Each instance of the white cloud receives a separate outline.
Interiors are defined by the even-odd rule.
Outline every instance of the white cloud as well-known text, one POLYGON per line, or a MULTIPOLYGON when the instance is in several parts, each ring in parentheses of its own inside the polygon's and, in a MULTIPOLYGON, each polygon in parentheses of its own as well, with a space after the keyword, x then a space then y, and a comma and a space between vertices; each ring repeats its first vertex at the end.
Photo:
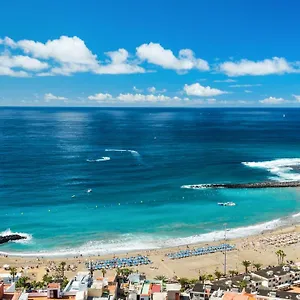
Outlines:
MULTIPOLYGON (((61 36, 59 39, 49 40, 45 43, 31 40, 21 40, 16 42, 7 37, 0 40, 0 44, 5 45, 13 49, 20 49, 25 53, 35 58, 30 59, 41 59, 46 60, 53 67, 47 72, 43 72, 36 75, 41 76, 63 75, 68 76, 78 72, 91 72, 97 74, 121 74, 144 73, 145 71, 142 67, 138 66, 136 62, 129 61, 129 54, 125 49, 121 49, 105 53, 109 60, 103 63, 98 60, 96 55, 91 52, 86 46, 84 41, 75 36, 73 37, 61 36)), ((39 62, 45 66, 46 63, 39 62)))
POLYGON ((291 63, 290 63, 284 58, 273 57, 272 59, 266 59, 262 61, 252 61, 245 59, 235 62, 228 61, 223 63, 219 65, 219 70, 229 76, 259 75, 282 74, 287 73, 291 73, 299 71, 299 69, 294 69, 291 63))
POLYGON ((229 83, 236 82, 236 80, 230 79, 226 79, 224 80, 214 80, 215 83, 229 83))
POLYGON ((263 100, 260 100, 260 103, 265 104, 280 104, 285 102, 286 101, 282 98, 270 97, 263 100))
POLYGON ((13 68, 21 68, 26 70, 37 71, 42 70, 48 68, 48 64, 35 59, 28 56, 18 55, 17 56, 1 55, 0 58, 0 66, 4 67, 13 68))
POLYGON ((139 89, 135 86, 132 87, 134 88, 132 88, 134 92, 139 93, 143 92, 143 89, 139 89))
POLYGON ((111 94, 107 93, 99 93, 94 95, 88 96, 89 101, 90 100, 103 101, 107 100, 111 100, 113 98, 111 94))
POLYGON ((249 87, 262 86, 262 84, 236 84, 234 85, 229 85, 229 87, 234 88, 249 87))
POLYGON ((293 95, 293 97, 297 100, 295 101, 300 102, 300 95, 293 95))
POLYGON ((4 76, 17 77, 30 77, 30 76, 27 72, 23 71, 16 71, 8 67, 2 66, 0 64, 0 76, 4 76))
POLYGON ((116 99, 120 101, 127 102, 162 102, 174 100, 176 101, 181 100, 179 97, 171 97, 163 95, 159 95, 147 94, 148 95, 142 94, 132 94, 128 93, 126 94, 120 94, 116 99))
POLYGON ((252 93, 252 91, 250 90, 246 90, 243 92, 248 93, 252 93))
POLYGON ((212 98, 208 98, 207 101, 209 104, 215 104, 216 103, 216 99, 212 98))
POLYGON ((215 96, 227 93, 228 92, 223 91, 218 89, 212 88, 209 86, 203 86, 198 83, 196 83, 194 84, 189 85, 185 84, 184 86, 184 90, 187 95, 195 96, 208 97, 215 96))
POLYGON ((165 69, 169 69, 179 71, 187 71, 192 69, 196 69, 200 70, 205 71, 209 70, 209 66, 208 62, 202 59, 197 59, 194 55, 193 51, 189 49, 183 49, 179 51, 178 57, 175 56, 171 50, 163 48, 159 43, 152 43, 140 45, 137 49, 137 55, 140 59, 149 63, 163 67, 165 69))
POLYGON ((130 63, 128 60, 129 56, 128 52, 124 49, 120 49, 116 51, 106 52, 106 55, 110 58, 111 62, 109 64, 105 65, 99 65, 95 71, 95 73, 100 74, 126 74, 141 73, 145 73, 145 69, 139 66, 134 63, 130 63))
POLYGON ((153 94, 158 93, 164 93, 168 90, 165 89, 161 90, 157 90, 153 85, 152 87, 148 87, 147 90, 148 92, 153 94))
POLYGON ((67 98, 65 97, 60 96, 56 96, 51 93, 46 93, 44 96, 45 101, 48 102, 52 100, 67 100, 67 98))

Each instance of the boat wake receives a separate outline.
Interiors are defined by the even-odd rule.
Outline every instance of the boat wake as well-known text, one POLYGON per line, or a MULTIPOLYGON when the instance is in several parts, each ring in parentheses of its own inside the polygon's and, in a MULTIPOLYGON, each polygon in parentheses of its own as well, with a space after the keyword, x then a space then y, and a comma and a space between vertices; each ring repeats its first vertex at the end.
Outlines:
POLYGON ((105 149, 106 152, 127 152, 129 153, 138 160, 139 163, 142 163, 141 156, 138 151, 133 150, 121 149, 105 149))
MULTIPOLYGON (((181 246, 189 244, 194 244, 204 242, 210 242, 222 240, 224 239, 224 230, 213 231, 213 232, 184 237, 172 238, 174 237, 159 237, 153 235, 141 234, 143 235, 131 234, 124 234, 113 240, 90 241, 76 248, 73 247, 49 251, 29 252, 0 252, 1 255, 32 257, 61 257, 81 255, 85 256, 90 255, 99 255, 123 253, 133 251, 157 249, 181 246)), ((270 221, 258 224, 230 229, 227 230, 227 238, 230 239, 241 238, 253 235, 256 235, 268 230, 273 230, 279 227, 295 225, 300 222, 300 213, 296 213, 288 217, 280 218, 270 221)))
POLYGON ((106 161, 110 160, 110 157, 100 157, 102 158, 94 159, 88 159, 85 161, 90 162, 97 162, 106 161))
POLYGON ((8 228, 8 229, 4 230, 6 231, 0 232, 0 236, 4 236, 15 235, 13 234, 19 235, 26 238, 26 239, 17 240, 13 241, 10 242, 14 243, 25 244, 31 243, 30 242, 32 239, 32 235, 31 235, 27 233, 17 232, 13 232, 8 228))

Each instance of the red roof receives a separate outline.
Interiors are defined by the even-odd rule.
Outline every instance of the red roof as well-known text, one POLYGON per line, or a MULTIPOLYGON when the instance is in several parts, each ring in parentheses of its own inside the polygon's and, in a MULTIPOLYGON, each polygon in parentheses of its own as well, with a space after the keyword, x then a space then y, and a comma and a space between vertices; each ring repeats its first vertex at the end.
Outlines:
POLYGON ((152 293, 159 292, 161 292, 161 286, 158 284, 153 284, 152 287, 152 293))

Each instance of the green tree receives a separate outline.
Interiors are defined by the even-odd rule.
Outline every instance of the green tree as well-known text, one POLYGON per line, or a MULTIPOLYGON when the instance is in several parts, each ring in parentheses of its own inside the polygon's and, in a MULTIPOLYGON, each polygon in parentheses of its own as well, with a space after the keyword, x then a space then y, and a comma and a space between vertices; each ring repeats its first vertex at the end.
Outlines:
POLYGON ((215 270, 214 274, 216 279, 219 280, 223 275, 220 271, 216 270, 215 270))
POLYGON ((202 276, 199 271, 199 281, 202 283, 204 283, 207 278, 207 275, 206 274, 202 274, 202 276))
POLYGON ((65 276, 65 270, 66 262, 64 261, 62 261, 59 266, 61 273, 61 277, 64 278, 65 276))
POLYGON ((228 271, 231 277, 235 276, 238 272, 235 270, 230 270, 228 271))
POLYGON ((254 263, 253 265, 256 269, 258 271, 261 269, 262 265, 263 264, 258 263, 254 263))
POLYGON ((243 280, 239 283, 239 287, 242 289, 246 288, 247 286, 247 282, 244 280, 243 280))
POLYGON ((9 268, 10 274, 12 277, 12 281, 15 282, 15 277, 17 274, 17 268, 15 267, 11 267, 9 268))
POLYGON ((181 291, 185 291, 189 286, 190 283, 188 279, 186 278, 181 278, 180 277, 179 282, 181 285, 181 291))
POLYGON ((43 279, 42 279, 45 287, 47 285, 52 282, 53 282, 53 277, 49 275, 46 273, 45 275, 44 273, 43 279))
POLYGON ((167 281, 167 277, 163 275, 159 275, 154 278, 156 280, 162 281, 164 283, 168 282, 167 281))
POLYGON ((214 276, 212 274, 208 274, 206 277, 207 280, 210 281, 214 281, 214 276))
POLYGON ((248 269, 251 264, 252 263, 248 260, 244 260, 243 262, 242 260, 242 265, 243 265, 245 269, 245 273, 247 274, 248 273, 248 269))
POLYGON ((25 276, 21 276, 23 277, 20 277, 16 283, 16 287, 19 288, 27 289, 30 288, 29 277, 25 276))
POLYGON ((107 273, 106 269, 102 268, 101 270, 103 278, 104 278, 106 273, 107 273))
POLYGON ((286 256, 285 252, 282 250, 280 249, 275 252, 275 253, 277 256, 279 266, 280 265, 284 264, 284 259, 286 256))

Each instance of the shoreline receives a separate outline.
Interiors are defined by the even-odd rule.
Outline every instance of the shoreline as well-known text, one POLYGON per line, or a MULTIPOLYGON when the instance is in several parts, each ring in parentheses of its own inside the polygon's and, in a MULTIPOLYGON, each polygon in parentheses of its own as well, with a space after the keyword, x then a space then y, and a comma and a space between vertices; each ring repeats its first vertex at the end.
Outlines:
MULTIPOLYGON (((171 249, 175 249, 188 246, 196 247, 197 245, 223 243, 225 234, 225 227, 223 230, 211 231, 213 232, 199 234, 186 237, 176 238, 178 244, 167 245, 167 242, 174 243, 174 239, 170 238, 166 239, 161 239, 157 245, 150 245, 146 248, 136 249, 122 249, 109 252, 99 249, 80 250, 80 246, 74 250, 53 250, 53 252, 48 251, 26 252, 0 251, 0 258, 4 256, 20 258, 33 258, 40 257, 38 258, 56 259, 71 258, 75 256, 86 257, 103 257, 115 255, 121 255, 125 253, 133 253, 138 252, 171 249), (196 238, 199 240, 194 241, 192 240, 196 238)), ((300 213, 298 212, 291 215, 252 225, 234 228, 227 228, 226 233, 227 241, 233 241, 253 237, 267 233, 271 233, 278 230, 300 225, 300 213), (252 231, 246 234, 244 233, 248 231, 252 231)), ((32 237, 30 234, 17 233, 21 235, 26 235, 31 241, 32 237)), ((131 240, 127 242, 130 244, 131 240)), ((88 247, 90 245, 84 244, 88 247)))
MULTIPOLYGON (((233 239, 227 239, 226 243, 235 246, 235 250, 227 252, 227 270, 233 270, 243 271, 242 260, 249 260, 254 263, 261 263, 264 267, 277 264, 277 258, 275 253, 278 249, 282 249, 287 255, 285 259, 295 261, 300 261, 300 224, 296 225, 283 226, 273 229, 267 229, 260 233, 245 237, 233 239), (292 244, 282 244, 276 245, 277 241, 285 240, 286 236, 297 240, 297 242, 292 244), (272 243, 266 243, 269 239, 272 243)), ((150 265, 142 265, 131 268, 144 273, 150 277, 154 277, 158 275, 164 275, 170 277, 177 276, 191 278, 197 278, 199 273, 208 273, 213 274, 215 270, 223 271, 224 267, 224 254, 220 252, 213 253, 200 256, 191 256, 186 258, 173 260, 166 257, 166 253, 175 252, 187 249, 187 244, 182 246, 170 247, 148 250, 140 250, 126 251, 122 253, 114 253, 119 257, 135 256, 139 254, 147 256, 153 263, 150 265)), ((107 254, 105 255, 85 255, 62 257, 41 257, 33 256, 29 257, 19 256, 10 256, 6 257, 0 254, 0 266, 7 264, 20 268, 30 266, 30 273, 35 280, 41 280, 45 270, 62 261, 66 261, 67 265, 76 266, 73 270, 66 273, 69 278, 75 276, 78 271, 86 271, 85 262, 112 258, 115 254, 107 254)), ((189 244, 189 249, 221 244, 224 241, 205 242, 189 244)), ((110 275, 115 273, 115 269, 110 269, 106 271, 110 275)), ((102 271, 94 271, 100 276, 102 271)), ((6 272, 0 268, 0 273, 6 272)))

